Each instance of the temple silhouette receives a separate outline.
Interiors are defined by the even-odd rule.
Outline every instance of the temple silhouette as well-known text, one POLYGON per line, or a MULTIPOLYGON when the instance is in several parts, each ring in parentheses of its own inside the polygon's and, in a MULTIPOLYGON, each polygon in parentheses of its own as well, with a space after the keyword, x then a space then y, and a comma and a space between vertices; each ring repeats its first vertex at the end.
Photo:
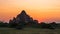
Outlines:
POLYGON ((28 15, 25 10, 21 10, 23 11, 15 17, 17 18, 13 17, 13 19, 9 21, 9 23, 18 24, 22 25, 23 24, 31 26, 31 25, 36 24, 39 22, 37 20, 33 20, 33 18, 28 15))
POLYGON ((33 18, 31 17, 23 10, 19 15, 17 15, 16 19, 18 22, 21 21, 28 23, 29 21, 33 21, 33 18))

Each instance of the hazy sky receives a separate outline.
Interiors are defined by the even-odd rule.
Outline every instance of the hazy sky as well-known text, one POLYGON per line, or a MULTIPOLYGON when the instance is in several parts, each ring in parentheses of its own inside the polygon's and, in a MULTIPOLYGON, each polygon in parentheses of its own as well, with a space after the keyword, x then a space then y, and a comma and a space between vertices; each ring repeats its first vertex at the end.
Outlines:
POLYGON ((5 22, 10 20, 8 19, 11 19, 21 12, 23 10, 25 10, 29 15, 35 19, 39 20, 40 22, 44 21, 42 22, 51 22, 55 21, 56 22, 60 22, 60 0, 0 0, 0 21, 5 21, 5 22))

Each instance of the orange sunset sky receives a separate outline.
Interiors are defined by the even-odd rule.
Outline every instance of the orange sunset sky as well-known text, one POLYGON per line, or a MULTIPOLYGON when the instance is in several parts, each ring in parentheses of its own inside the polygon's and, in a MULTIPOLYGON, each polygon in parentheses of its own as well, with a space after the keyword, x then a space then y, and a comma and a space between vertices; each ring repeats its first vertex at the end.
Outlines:
POLYGON ((0 0, 0 21, 8 22, 9 20, 16 16, 23 10, 25 10, 27 14, 28 14, 35 19, 36 19, 41 22, 51 22, 55 21, 56 22, 60 22, 60 0, 0 0))

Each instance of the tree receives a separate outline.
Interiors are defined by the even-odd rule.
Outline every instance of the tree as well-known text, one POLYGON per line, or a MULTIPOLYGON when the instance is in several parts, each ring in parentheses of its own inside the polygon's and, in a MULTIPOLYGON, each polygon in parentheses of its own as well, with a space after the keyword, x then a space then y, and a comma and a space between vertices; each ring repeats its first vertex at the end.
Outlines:
POLYGON ((50 22, 50 26, 53 28, 50 29, 55 29, 57 26, 56 22, 52 22, 51 24, 50 22))

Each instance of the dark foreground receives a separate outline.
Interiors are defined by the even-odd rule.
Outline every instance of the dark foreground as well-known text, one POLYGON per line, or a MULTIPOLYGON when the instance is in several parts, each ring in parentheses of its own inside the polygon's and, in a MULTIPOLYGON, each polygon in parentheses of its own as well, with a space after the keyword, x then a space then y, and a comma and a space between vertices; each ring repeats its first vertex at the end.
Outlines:
POLYGON ((21 30, 19 30, 12 28, 0 28, 0 34, 60 34, 60 29, 54 29, 56 30, 48 29, 43 29, 31 28, 25 28, 21 30))

